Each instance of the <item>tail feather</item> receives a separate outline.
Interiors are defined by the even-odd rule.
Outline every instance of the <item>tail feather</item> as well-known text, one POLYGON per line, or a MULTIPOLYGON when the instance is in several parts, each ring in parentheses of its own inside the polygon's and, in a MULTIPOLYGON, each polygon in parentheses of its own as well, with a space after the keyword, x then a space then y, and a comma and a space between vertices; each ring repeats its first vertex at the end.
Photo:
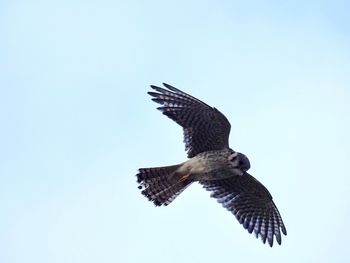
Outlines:
POLYGON ((192 181, 188 180, 183 181, 179 179, 183 176, 175 171, 182 165, 176 165, 163 167, 151 168, 143 168, 139 169, 139 173, 137 175, 137 181, 139 184, 139 189, 142 189, 141 193, 144 195, 157 206, 165 205, 165 206, 172 202, 192 181))

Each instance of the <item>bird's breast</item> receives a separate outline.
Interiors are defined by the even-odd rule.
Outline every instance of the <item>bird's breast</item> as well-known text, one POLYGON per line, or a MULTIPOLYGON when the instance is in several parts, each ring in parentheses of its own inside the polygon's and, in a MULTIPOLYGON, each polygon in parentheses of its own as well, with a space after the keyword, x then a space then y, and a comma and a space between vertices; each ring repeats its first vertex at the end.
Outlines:
POLYGON ((185 174, 190 173, 193 180, 214 180, 226 178, 230 177, 235 175, 235 173, 231 163, 228 158, 228 157, 225 153, 218 151, 212 152, 205 152, 198 155, 192 158, 187 161, 179 168, 178 172, 185 174))

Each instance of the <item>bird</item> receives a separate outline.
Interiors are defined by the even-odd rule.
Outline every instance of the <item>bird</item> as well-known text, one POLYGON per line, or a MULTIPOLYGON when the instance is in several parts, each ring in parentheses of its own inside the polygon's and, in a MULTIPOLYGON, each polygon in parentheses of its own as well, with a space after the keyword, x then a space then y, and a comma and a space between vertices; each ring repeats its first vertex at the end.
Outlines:
POLYGON ((246 155, 234 150, 229 147, 229 137, 231 126, 227 118, 217 109, 208 105, 202 101, 164 82, 162 87, 151 85, 152 91, 148 92, 153 101, 161 105, 157 109, 181 126, 183 130, 185 147, 189 159, 179 164, 161 167, 143 168, 138 169, 137 178, 138 187, 143 195, 157 206, 168 205, 191 184, 197 182, 205 189, 211 192, 211 197, 215 198, 225 208, 233 214, 241 225, 250 233, 254 233, 256 237, 261 239, 265 245, 266 240, 271 248, 275 240, 281 246, 281 232, 287 236, 287 231, 280 214, 271 195, 265 186, 247 172, 250 168, 250 162, 246 155))

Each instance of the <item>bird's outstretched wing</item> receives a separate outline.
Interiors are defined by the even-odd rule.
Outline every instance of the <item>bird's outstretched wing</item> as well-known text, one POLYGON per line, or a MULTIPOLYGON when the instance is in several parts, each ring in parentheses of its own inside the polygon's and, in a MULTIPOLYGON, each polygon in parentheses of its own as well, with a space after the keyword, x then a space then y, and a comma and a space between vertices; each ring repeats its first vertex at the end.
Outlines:
POLYGON ((214 150, 220 150, 228 146, 228 139, 230 131, 230 124, 224 115, 215 108, 211 107, 198 99, 175 88, 167 84, 163 83, 166 89, 151 85, 151 88, 158 92, 148 92, 148 94, 152 96, 152 100, 162 105, 163 106, 157 108, 181 126, 184 128, 184 139, 185 145, 189 158, 193 157, 199 153, 214 150))
POLYGON ((212 191, 211 197, 216 198, 225 208, 233 213, 237 219, 250 234, 254 231, 256 238, 260 236, 264 244, 268 240, 269 245, 272 247, 275 236, 277 242, 281 245, 281 230, 284 235, 287 235, 287 232, 279 212, 276 206, 272 200, 272 197, 266 188, 252 176, 246 173, 242 176, 236 176, 225 179, 201 181, 200 182, 206 190, 212 191))

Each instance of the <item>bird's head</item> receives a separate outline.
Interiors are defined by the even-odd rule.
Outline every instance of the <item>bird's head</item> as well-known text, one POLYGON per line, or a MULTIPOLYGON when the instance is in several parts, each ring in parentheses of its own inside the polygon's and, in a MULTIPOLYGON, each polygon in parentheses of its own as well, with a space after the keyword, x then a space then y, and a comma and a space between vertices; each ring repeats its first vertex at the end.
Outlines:
POLYGON ((248 171, 250 168, 250 162, 246 155, 243 154, 239 152, 233 152, 230 157, 230 161, 232 161, 233 165, 239 169, 240 170, 244 172, 248 171))

